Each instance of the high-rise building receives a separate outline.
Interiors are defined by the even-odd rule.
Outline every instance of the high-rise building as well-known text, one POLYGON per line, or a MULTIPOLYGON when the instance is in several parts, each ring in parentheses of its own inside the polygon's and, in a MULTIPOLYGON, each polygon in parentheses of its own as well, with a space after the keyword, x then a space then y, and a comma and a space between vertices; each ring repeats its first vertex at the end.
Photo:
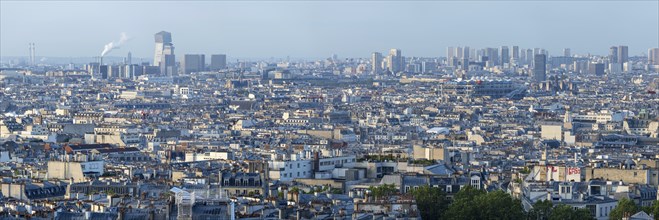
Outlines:
POLYGON ((618 58, 617 63, 623 64, 627 62, 628 62, 628 46, 618 46, 618 48, 617 53, 618 51, 617 60, 618 58))
POLYGON ((651 65, 659 65, 659 48, 650 48, 648 51, 648 64, 651 65))
POLYGON ((457 59, 458 60, 462 59, 464 50, 463 49, 462 47, 456 47, 455 50, 455 54, 454 54, 457 59))
POLYGON ((605 65, 602 63, 589 63, 588 70, 589 74, 594 75, 600 76, 604 75, 605 71, 605 65))
POLYGON ((619 59, 618 56, 619 54, 618 47, 614 46, 611 46, 609 52, 609 63, 619 63, 619 59))
POLYGON ((512 58, 517 61, 519 60, 520 56, 519 46, 513 46, 512 49, 512 58))
POLYGON ((132 56, 131 52, 128 52, 127 57, 126 64, 131 65, 132 63, 132 56))
POLYGON ((453 47, 448 47, 447 50, 447 66, 454 66, 455 55, 455 51, 453 47))
POLYGON ((32 66, 36 65, 35 52, 35 44, 33 43, 29 43, 28 48, 29 46, 29 55, 30 65, 32 66))
POLYGON ((199 72, 204 70, 205 68, 205 55, 201 54, 185 54, 184 57, 182 66, 185 74, 189 74, 193 72, 199 72))
POLYGON ((467 46, 465 46, 461 54, 460 61, 460 68, 463 70, 468 70, 469 60, 470 56, 470 52, 471 52, 469 47, 467 46))
POLYGON ((526 62, 527 64, 532 65, 533 63, 534 54, 534 50, 532 49, 527 49, 526 52, 526 62))
POLYGON ((507 46, 503 46, 500 48, 501 52, 501 65, 510 64, 509 48, 507 46))
POLYGON ((564 55, 563 56, 567 57, 571 57, 571 49, 569 48, 564 48, 563 53, 564 55))
POLYGON ((533 78, 535 82, 541 82, 546 80, 546 63, 547 59, 545 54, 535 54, 534 57, 533 61, 534 65, 533 70, 533 78))
POLYGON ((213 54, 215 55, 211 55, 211 60, 210 69, 216 71, 214 70, 219 70, 224 69, 227 67, 226 54, 213 54))
POLYGON ((381 74, 382 72, 382 67, 381 69, 382 64, 382 60, 383 58, 381 53, 377 52, 373 52, 371 58, 371 70, 372 74, 381 74))
POLYGON ((488 60, 491 66, 495 66, 500 64, 500 62, 498 48, 486 48, 485 51, 485 56, 489 57, 488 58, 488 60))
POLYGON ((155 43, 154 66, 160 66, 161 74, 169 76, 176 74, 176 64, 174 52, 174 47, 172 43, 171 33, 164 31, 162 31, 155 34, 155 43))
POLYGON ((388 56, 387 57, 387 62, 388 68, 391 72, 396 73, 402 71, 403 71, 404 63, 404 59, 401 54, 401 50, 399 49, 391 49, 388 56))

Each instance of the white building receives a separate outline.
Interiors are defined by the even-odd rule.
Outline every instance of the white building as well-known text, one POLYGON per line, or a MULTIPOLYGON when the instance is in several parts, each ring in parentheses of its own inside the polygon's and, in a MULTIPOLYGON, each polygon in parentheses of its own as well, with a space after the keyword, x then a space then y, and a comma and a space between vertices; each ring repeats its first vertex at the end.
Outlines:
POLYGON ((233 154, 230 152, 209 152, 201 153, 191 152, 187 152, 185 155, 185 162, 210 161, 208 160, 228 160, 233 159, 233 154))

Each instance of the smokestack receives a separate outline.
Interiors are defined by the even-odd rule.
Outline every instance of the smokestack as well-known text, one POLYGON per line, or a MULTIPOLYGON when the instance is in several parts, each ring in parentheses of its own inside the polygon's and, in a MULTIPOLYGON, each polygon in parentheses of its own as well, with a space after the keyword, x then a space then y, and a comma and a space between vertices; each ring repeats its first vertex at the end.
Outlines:
POLYGON ((118 42, 113 41, 105 45, 103 50, 101 54, 101 56, 105 56, 108 53, 114 49, 116 49, 123 45, 125 42, 129 40, 129 37, 125 34, 127 33, 122 32, 120 35, 120 38, 118 42))

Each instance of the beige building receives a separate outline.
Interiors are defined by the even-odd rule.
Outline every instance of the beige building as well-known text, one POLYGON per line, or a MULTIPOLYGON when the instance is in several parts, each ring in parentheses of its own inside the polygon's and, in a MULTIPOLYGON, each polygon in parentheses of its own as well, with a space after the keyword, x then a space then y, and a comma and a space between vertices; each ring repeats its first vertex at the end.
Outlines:
POLYGON ((541 128, 541 138, 545 140, 555 140, 562 141, 562 132, 563 126, 561 125, 542 125, 541 128))
POLYGON ((104 174, 104 161, 100 160, 95 155, 78 154, 74 155, 64 155, 58 160, 52 161, 48 161, 48 179, 71 180, 74 182, 85 182, 89 176, 98 176, 104 174))
POLYGON ((440 160, 445 161, 449 159, 449 156, 448 149, 444 147, 436 147, 430 146, 426 147, 419 145, 414 145, 413 148, 413 158, 416 160, 420 159, 435 160, 440 160))
POLYGON ((646 184, 655 185, 655 186, 659 183, 659 179, 657 170, 643 169, 631 169, 609 168, 585 168, 585 176, 587 181, 593 179, 598 179, 616 181, 622 181, 626 183, 641 184, 646 184))

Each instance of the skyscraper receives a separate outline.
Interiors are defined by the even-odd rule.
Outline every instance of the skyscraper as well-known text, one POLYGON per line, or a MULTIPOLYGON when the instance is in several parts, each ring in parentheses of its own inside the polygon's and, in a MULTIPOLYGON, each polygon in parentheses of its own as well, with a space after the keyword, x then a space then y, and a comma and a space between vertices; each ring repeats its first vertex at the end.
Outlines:
POLYGON ((461 67, 461 69, 466 70, 468 69, 470 54, 470 48, 467 46, 466 45, 463 49, 462 56, 460 61, 461 67))
POLYGON ((618 46, 617 53, 618 51, 617 59, 618 57, 617 63, 623 64, 627 62, 628 62, 628 46, 618 46))
POLYGON ((534 57, 533 61, 534 65, 533 72, 533 78, 535 82, 541 82, 546 80, 546 61, 547 59, 545 54, 535 54, 534 57))
POLYGON ((172 40, 171 33, 164 31, 162 31, 155 34, 155 48, 154 61, 153 66, 160 66, 161 74, 169 76, 176 74, 176 65, 174 53, 174 47, 171 42, 172 40))
POLYGON ((186 54, 184 55, 183 66, 182 64, 184 71, 185 74, 189 74, 193 72, 199 72, 204 70, 205 68, 205 55, 201 54, 186 54))
POLYGON ((485 56, 487 56, 489 61, 490 65, 495 66, 500 64, 499 53, 498 48, 486 48, 485 51, 485 56))
POLYGON ((381 53, 377 52, 373 52, 371 58, 371 68, 372 74, 381 74, 382 72, 382 60, 383 58, 381 53))
POLYGON ((567 57, 571 57, 571 52, 570 48, 565 48, 563 51, 564 56, 567 57))
POLYGON ((126 64, 131 65, 132 63, 132 56, 131 52, 128 52, 127 57, 127 59, 126 64))
POLYGON ((604 74, 605 65, 602 63, 589 63, 588 68, 588 70, 589 74, 599 76, 605 75, 604 74))
POLYGON ((648 64, 651 65, 659 65, 659 48, 650 48, 648 51, 648 64))
POLYGON ((510 64, 509 48, 506 46, 502 46, 501 49, 501 65, 510 64))
POLYGON ((513 46, 512 49, 512 58, 517 61, 519 61, 520 55, 519 46, 513 46))
POLYGON ((447 65, 450 66, 454 66, 455 55, 455 51, 453 47, 448 47, 447 50, 447 65))
POLYGON ((387 57, 387 62, 388 68, 391 72, 395 73, 399 72, 403 70, 404 64, 403 58, 401 54, 401 50, 399 49, 391 49, 388 56, 387 57))
POLYGON ((226 58, 226 54, 213 54, 215 55, 211 55, 211 60, 210 69, 213 70, 218 70, 225 69, 227 65, 226 58))
POLYGON ((618 57, 619 53, 618 48, 619 47, 614 46, 610 47, 609 56, 609 63, 619 63, 619 59, 618 57))
POLYGON ((33 66, 36 64, 35 55, 35 44, 33 43, 29 43, 28 48, 29 46, 29 55, 30 65, 33 66))

